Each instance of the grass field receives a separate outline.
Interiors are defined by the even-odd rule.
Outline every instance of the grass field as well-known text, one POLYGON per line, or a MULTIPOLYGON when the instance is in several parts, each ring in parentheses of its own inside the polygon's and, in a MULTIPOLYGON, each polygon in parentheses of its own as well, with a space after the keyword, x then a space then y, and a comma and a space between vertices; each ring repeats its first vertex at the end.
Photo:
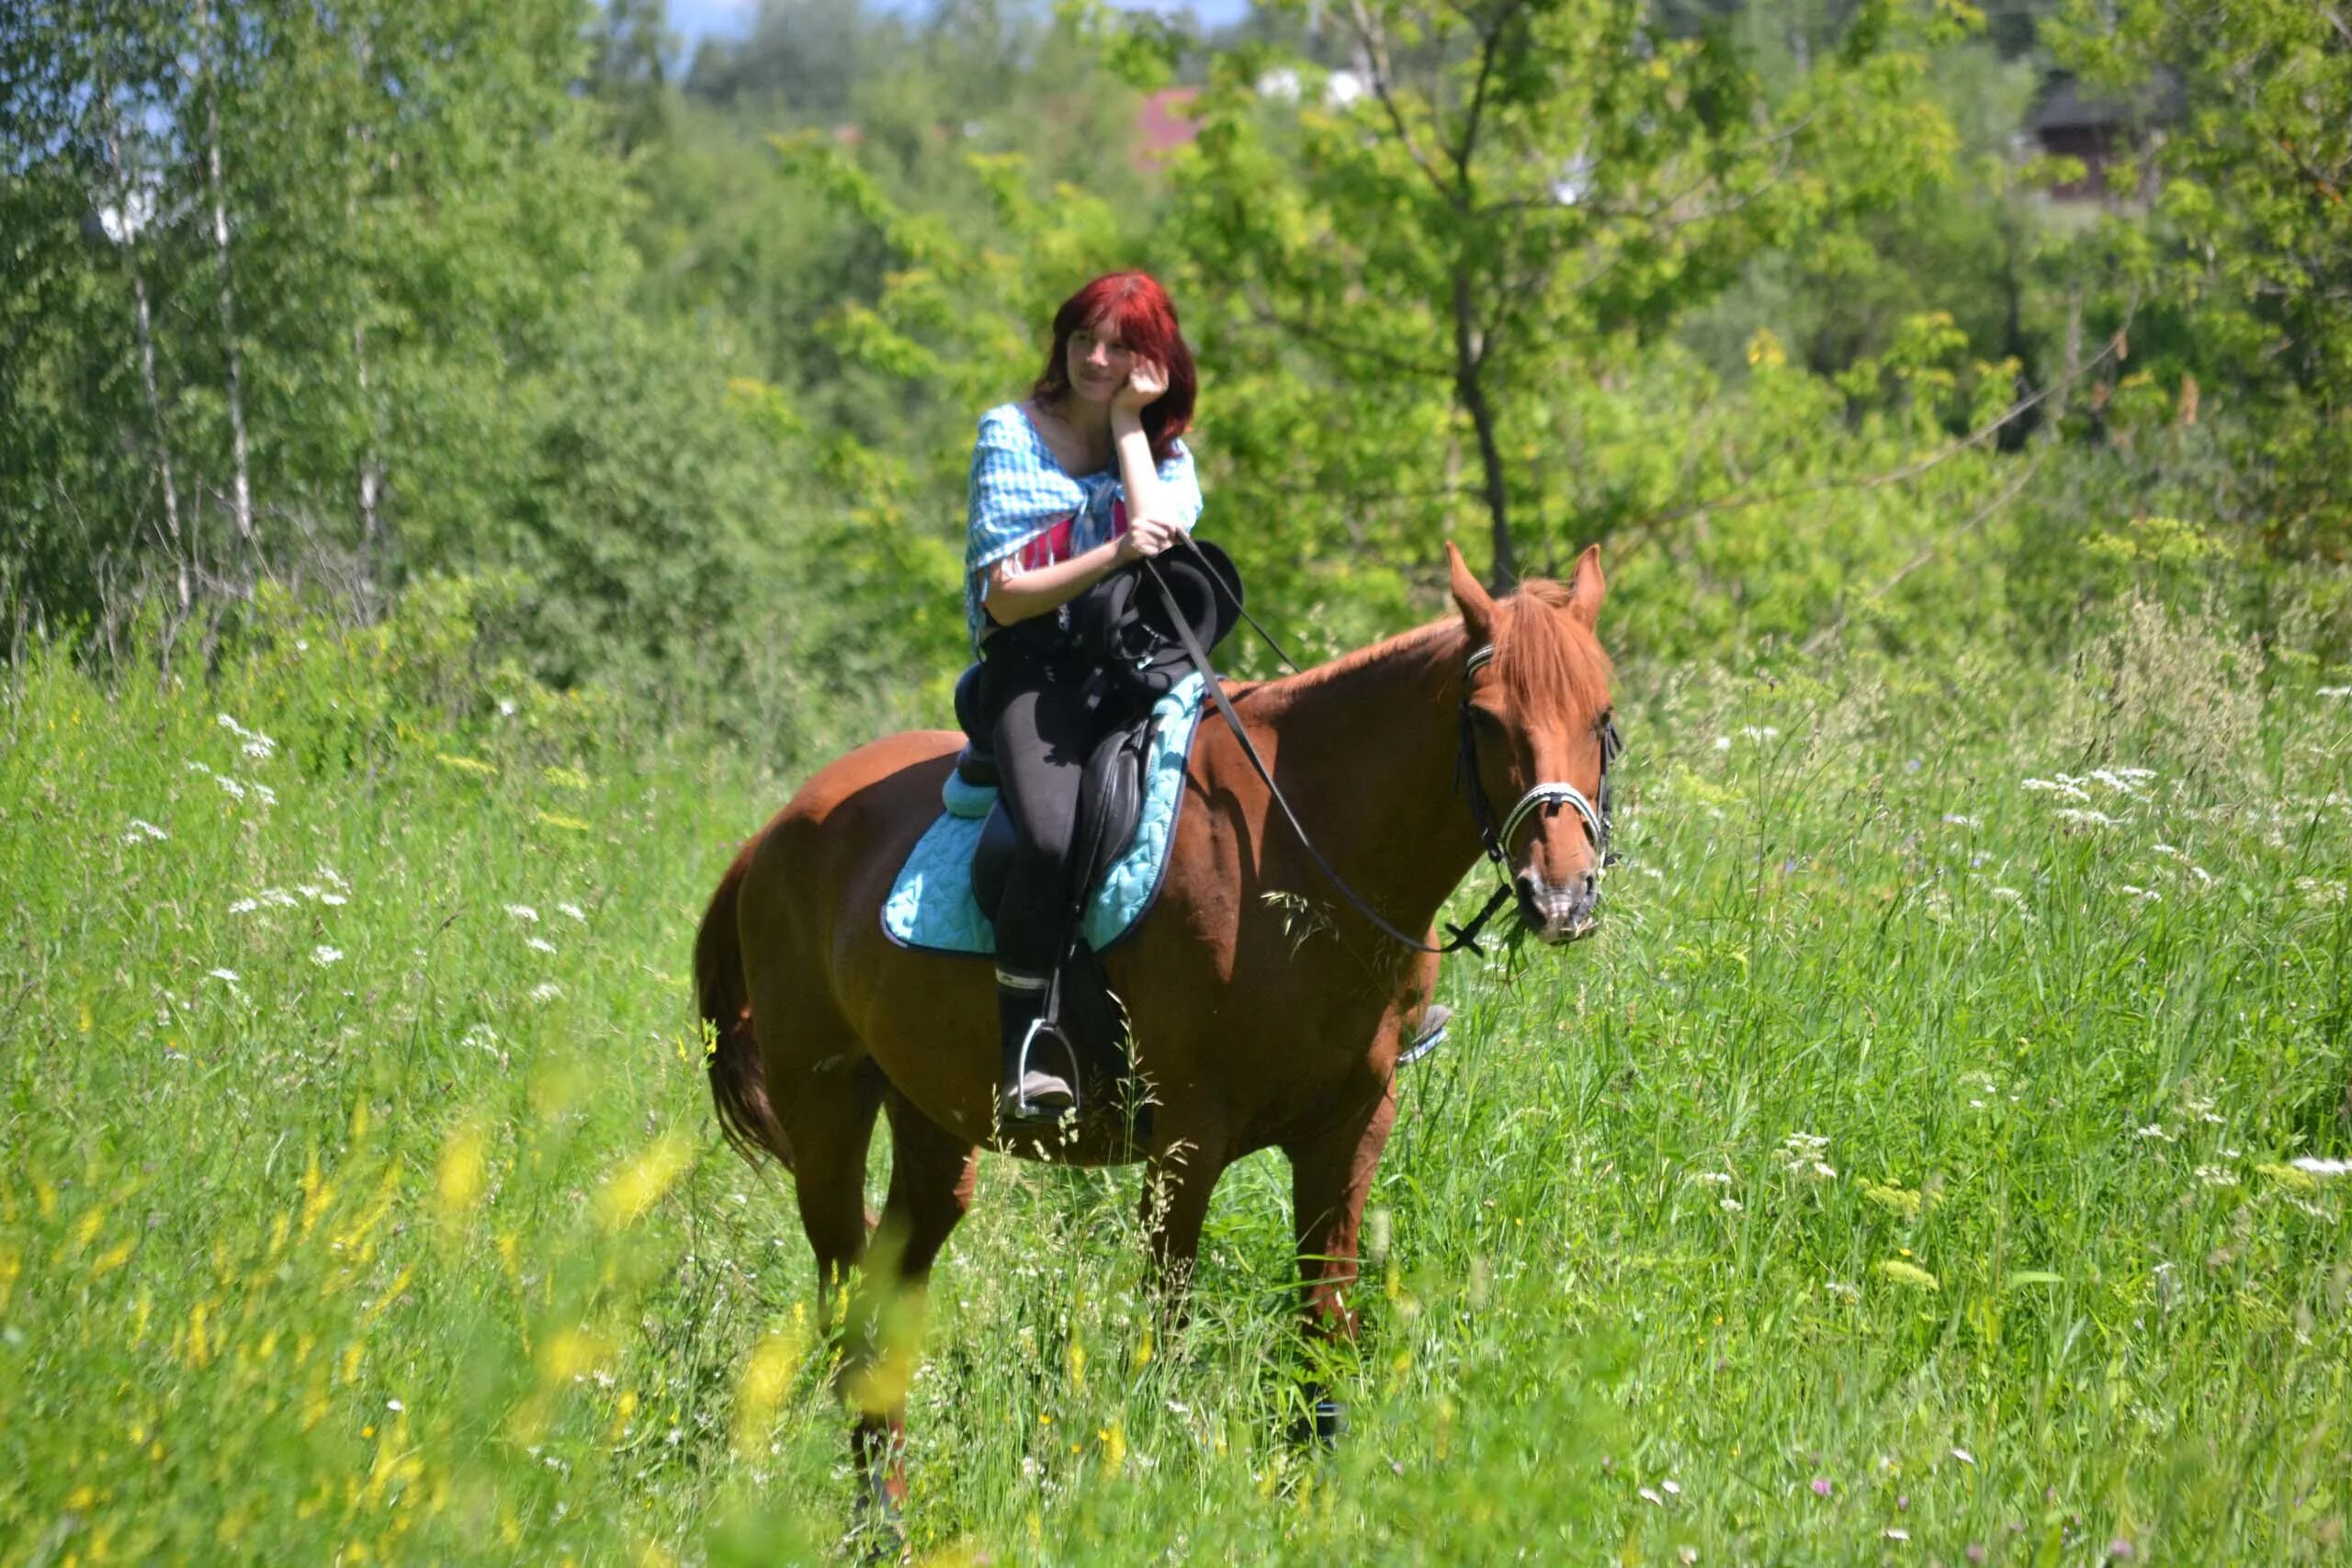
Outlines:
MULTIPOLYGON (((1682 677, 1627 671, 1626 849, 1598 939, 1565 953, 1449 965, 1453 1040, 1400 1081, 1404 1112, 1379 1181, 1351 1438, 1329 1457, 1283 1443, 1305 1362, 1290 1321, 1286 1172, 1271 1154, 1232 1170, 1213 1211, 1193 1326, 1171 1344, 1147 1328, 1134 1177, 983 1163, 981 1201, 943 1263, 911 1409, 914 1556, 942 1562, 2292 1562, 2352 1554, 2352 1236, 2346 1231, 2352 714, 2343 673, 2252 655, 2147 612, 2061 674, 2003 665, 1682 677)), ((694 920, 731 846, 781 798, 745 756, 662 745, 526 690, 428 702, 398 649, 324 632, 236 656, 199 688, 136 680, 111 696, 54 660, 16 671, 0 713, 0 1561, 771 1562, 833 1553, 853 1492, 788 1185, 744 1168, 717 1139, 684 973, 694 920)))

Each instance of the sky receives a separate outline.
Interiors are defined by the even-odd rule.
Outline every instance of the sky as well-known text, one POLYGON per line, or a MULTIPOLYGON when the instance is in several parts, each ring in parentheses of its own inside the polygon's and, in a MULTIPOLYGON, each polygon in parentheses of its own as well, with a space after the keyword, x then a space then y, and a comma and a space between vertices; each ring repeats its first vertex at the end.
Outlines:
MULTIPOLYGON (((690 59, 695 44, 707 37, 739 37, 748 30, 758 0, 669 0, 668 9, 671 28, 684 39, 684 52, 690 59)), ((1205 25, 1219 26, 1237 19, 1246 12, 1248 0, 1193 0, 1193 8, 1205 25)), ((1115 4, 1133 8, 1175 9, 1175 5, 1153 6, 1152 0, 1112 0, 1115 4)))

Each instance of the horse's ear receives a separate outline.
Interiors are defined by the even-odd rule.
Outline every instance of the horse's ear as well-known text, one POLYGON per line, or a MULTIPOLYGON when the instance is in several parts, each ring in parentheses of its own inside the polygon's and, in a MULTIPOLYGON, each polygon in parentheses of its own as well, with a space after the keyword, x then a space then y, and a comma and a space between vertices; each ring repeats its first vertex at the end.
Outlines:
POLYGON ((1489 593, 1470 570, 1457 547, 1449 539, 1445 544, 1449 560, 1452 594, 1469 630, 1473 646, 1491 640, 1495 618, 1495 604, 1489 593))
POLYGON ((1606 583, 1600 563, 1598 545, 1591 545, 1580 555, 1571 575, 1567 607, 1570 613, 1589 630, 1597 629, 1598 617, 1605 592, 1606 583))

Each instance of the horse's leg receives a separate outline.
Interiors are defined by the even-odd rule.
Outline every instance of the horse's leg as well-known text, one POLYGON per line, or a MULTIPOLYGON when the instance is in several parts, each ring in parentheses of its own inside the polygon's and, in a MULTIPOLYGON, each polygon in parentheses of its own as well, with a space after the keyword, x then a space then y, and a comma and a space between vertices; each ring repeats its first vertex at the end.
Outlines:
POLYGON ((1172 1105, 1159 1108, 1141 1198, 1141 1217, 1148 1237, 1160 1313, 1171 1329, 1181 1325, 1209 1201, 1227 1159, 1229 1145, 1222 1116, 1210 1108, 1172 1105))
POLYGON ((866 1156, 885 1083, 870 1060, 837 1057, 817 1071, 808 1073, 778 1097, 781 1115, 795 1155, 794 1170, 798 1210, 816 1260, 820 1326, 831 1328, 838 1301, 865 1250, 871 1221, 864 1198, 866 1156))
POLYGON ((885 1527, 894 1529, 906 1495, 904 1452, 905 1388, 914 1368, 923 1292, 937 1255, 970 1205, 977 1166, 976 1145, 944 1130, 894 1091, 885 1100, 892 1133, 892 1167, 889 1189, 872 1252, 866 1284, 871 1299, 866 1316, 876 1335, 866 1347, 865 1376, 851 1389, 859 1405, 854 1447, 870 1512, 885 1527))
MULTIPOLYGON (((1293 1165, 1295 1217, 1308 1333, 1315 1340, 1353 1339, 1358 1325, 1345 1296, 1357 1281, 1361 1216, 1379 1160, 1394 1123, 1396 1105, 1392 1089, 1385 1085, 1374 1099, 1318 1134, 1284 1146, 1293 1165)), ((1313 1436, 1329 1442, 1336 1438, 1343 1425, 1342 1408, 1319 1387, 1313 1388, 1313 1436)))

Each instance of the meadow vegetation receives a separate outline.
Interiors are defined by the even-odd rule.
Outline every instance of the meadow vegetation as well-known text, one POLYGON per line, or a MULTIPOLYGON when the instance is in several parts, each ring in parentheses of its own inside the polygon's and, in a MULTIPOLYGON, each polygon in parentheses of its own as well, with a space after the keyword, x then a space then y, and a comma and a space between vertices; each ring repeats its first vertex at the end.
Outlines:
POLYGON ((745 1168, 718 1137, 686 967, 702 903, 735 846, 827 755, 886 729, 942 723, 967 653, 956 592, 971 421, 1034 376, 1050 307, 1096 270, 1144 264, 1170 280, 1201 358, 1204 518, 1285 642, 1318 658, 1442 614, 1449 539, 1499 581, 1602 547, 1625 735, 1620 865, 1593 941, 1448 962, 1451 1042, 1400 1079, 1403 1112, 1373 1200, 1361 1345, 1311 1349, 1295 1332, 1286 1170, 1260 1155, 1219 1188, 1188 1328, 1167 1335, 1147 1301, 1135 1175, 982 1163, 979 1201, 888 1366, 909 1381, 916 1560, 2034 1563, 2342 1562, 2352 1508, 2352 782, 2351 32, 2328 5, 2088 0, 1393 0, 1258 6, 1221 28, 1093 7, 767 0, 745 37, 680 57, 658 1, 59 3, 0 10, 0 1562, 817 1562, 841 1553, 855 1491, 788 1177, 745 1168), (2031 146, 2028 116, 2059 92, 2124 106, 2095 201, 2059 199, 2091 171, 2031 146), (1285 1439, 1312 1382, 1346 1390, 1353 1430, 1330 1452, 1285 1439), (1139 148, 1139 105, 1172 86, 1183 146, 1139 148))
MULTIPOLYGON (((1402 1078, 1403 1118, 1375 1192, 1361 1352, 1324 1366, 1294 1338, 1285 1172, 1270 1154, 1230 1173, 1213 1213, 1192 1326, 1171 1340, 1151 1326, 1131 1172, 1076 1173, 984 1161, 979 1204, 942 1265, 911 1396, 914 1551, 937 1561, 1479 1561, 1517 1555, 1659 1562, 2332 1561, 2352 1504, 2345 1156, 2352 709, 2343 670, 2254 651, 2212 623, 2143 605, 2059 675, 1997 656, 1932 668, 1848 659, 1748 671, 1629 671, 1624 849, 1600 937, 1569 952, 1452 962, 1453 1041, 1402 1078), (1327 1456, 1282 1437, 1313 1373, 1353 1390, 1351 1436, 1327 1456)), ((685 975, 685 935, 732 843, 778 796, 741 759, 646 732, 478 659, 469 623, 423 606, 366 633, 295 616, 225 652, 214 678, 97 684, 55 655, 19 669, 5 710, 7 1168, 0 1176, 0 1503, 12 1560, 792 1561, 831 1551, 854 1493, 788 1184, 748 1170, 716 1137, 685 975)))

